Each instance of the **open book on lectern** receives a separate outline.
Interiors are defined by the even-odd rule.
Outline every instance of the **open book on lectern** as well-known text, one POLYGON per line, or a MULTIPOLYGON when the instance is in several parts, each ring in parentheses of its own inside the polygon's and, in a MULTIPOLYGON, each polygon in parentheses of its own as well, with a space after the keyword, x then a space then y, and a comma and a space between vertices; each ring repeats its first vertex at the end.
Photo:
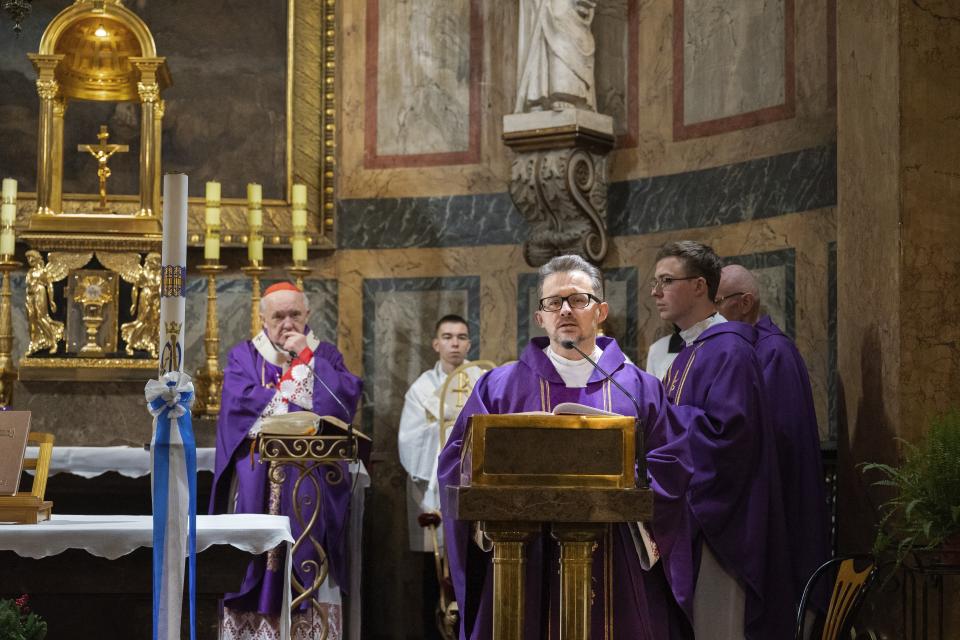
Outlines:
POLYGON ((606 411, 605 410, 573 402, 564 402, 555 406, 552 412, 539 411, 523 412, 513 415, 582 415, 589 416, 593 415, 600 416, 610 416, 614 417, 624 415, 618 413, 606 411))

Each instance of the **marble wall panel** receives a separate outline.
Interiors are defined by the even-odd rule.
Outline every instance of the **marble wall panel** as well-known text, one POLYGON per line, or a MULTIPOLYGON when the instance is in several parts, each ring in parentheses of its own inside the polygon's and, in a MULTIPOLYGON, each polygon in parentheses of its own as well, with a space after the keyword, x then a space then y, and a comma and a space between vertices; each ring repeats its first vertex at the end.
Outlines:
MULTIPOLYGON (((436 362, 436 355, 431 346, 437 319, 451 312, 467 318, 472 336, 480 336, 480 285, 478 277, 461 277, 370 279, 363 282, 364 368, 363 426, 366 433, 377 436, 375 447, 395 448, 396 430, 406 390, 417 377, 436 362)), ((476 359, 479 353, 479 339, 474 339, 468 357, 476 359)))
MULTIPOLYGON (((829 83, 828 4, 822 0, 772 0, 768 2, 736 3, 727 19, 740 26, 743 16, 753 12, 766 21, 771 7, 782 7, 780 67, 794 69, 793 73, 781 73, 782 106, 687 125, 693 127, 715 123, 723 125, 699 132, 696 138, 677 136, 673 124, 683 127, 682 101, 679 118, 674 118, 675 96, 683 94, 683 82, 675 92, 674 81, 683 78, 683 70, 674 74, 674 26, 684 22, 674 15, 674 2, 642 2, 638 0, 620 0, 600 4, 594 24, 598 47, 596 69, 601 108, 615 114, 621 136, 611 164, 611 179, 619 181, 704 169, 831 143, 835 139, 836 123, 833 101, 825 98, 829 83), (620 129, 618 112, 635 109, 636 115, 627 114, 628 129, 620 129), (620 76, 625 48, 627 52, 626 86, 620 76), (625 130, 636 130, 635 142, 626 143, 625 130), (627 10, 627 20, 614 20, 624 6, 627 10), (764 128, 743 128, 764 122, 764 128), (788 65, 791 40, 793 63, 788 65)), ((475 163, 464 165, 458 160, 423 167, 424 171, 410 171, 407 164, 369 164, 369 131, 365 120, 370 100, 366 86, 370 60, 379 59, 379 50, 363 35, 369 19, 369 0, 348 0, 342 4, 344 40, 342 61, 342 98, 341 131, 350 132, 341 139, 338 162, 343 170, 340 193, 347 198, 395 198, 494 193, 509 180, 511 154, 500 141, 501 117, 513 109, 516 80, 516 2, 481 2, 480 14, 485 35, 481 46, 480 115, 480 148, 475 163)), ((733 66, 746 81, 762 59, 748 56, 748 45, 731 53, 747 58, 733 66)), ((706 96, 713 101, 740 102, 742 90, 726 91, 726 83, 720 96, 706 96)), ((750 29, 767 38, 766 28, 750 29)), ((693 7, 707 6, 707 0, 691 3, 693 7)), ((675 39, 683 51, 683 33, 675 39)), ((713 0, 710 7, 722 5, 713 0)))
POLYGON ((477 155, 479 91, 479 46, 482 36, 478 0, 430 0, 415 2, 384 2, 369 0, 367 7, 368 42, 367 129, 367 166, 397 166, 405 164, 444 164, 476 160, 477 155), (416 159, 404 159, 400 156, 420 156, 416 159))
MULTIPOLYGON (((764 0, 760 2, 732 3, 719 0, 675 0, 675 53, 679 58, 673 65, 679 76, 674 79, 679 124, 678 137, 690 137, 758 124, 757 118, 745 119, 746 114, 768 113, 774 108, 787 107, 776 115, 781 118, 792 116, 793 58, 793 2, 789 0, 764 0), (724 124, 713 129, 689 129, 690 125, 712 122, 724 124)), ((769 116, 758 121, 770 121, 769 116)))
POLYGON ((827 244, 828 248, 827 287, 828 309, 828 342, 827 346, 828 372, 827 388, 828 400, 828 425, 827 440, 832 442, 835 448, 838 436, 839 402, 838 394, 837 351, 838 347, 837 332, 837 311, 838 307, 837 294, 837 241, 832 241, 827 244))
MULTIPOLYGON (((616 339, 622 350, 632 361, 637 362, 637 305, 638 283, 637 269, 633 267, 623 267, 603 270, 605 285, 605 297, 609 307, 608 317, 602 328, 605 334, 616 339)), ((539 305, 539 296, 536 273, 518 273, 517 298, 517 358, 531 338, 546 335, 544 331, 538 326, 533 316, 539 305)))
MULTIPOLYGON (((608 196, 608 231, 613 237, 728 224, 832 206, 836 201, 836 146, 826 145, 714 168, 613 183, 608 196)), ((366 249, 433 246, 442 247, 521 243, 526 239, 527 225, 506 192, 494 194, 415 198, 346 199, 339 201, 338 244, 339 248, 366 249)))

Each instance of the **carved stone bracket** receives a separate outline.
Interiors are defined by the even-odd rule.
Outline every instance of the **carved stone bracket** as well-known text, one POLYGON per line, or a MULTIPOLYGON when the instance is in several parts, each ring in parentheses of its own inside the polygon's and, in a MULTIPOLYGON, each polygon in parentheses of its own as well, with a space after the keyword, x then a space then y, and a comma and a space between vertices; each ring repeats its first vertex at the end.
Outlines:
POLYGON ((527 220, 530 227, 530 234, 523 247, 524 257, 529 266, 538 267, 557 255, 576 253, 596 264, 602 263, 608 249, 606 218, 608 178, 607 155, 613 144, 612 121, 608 116, 576 110, 512 114, 504 118, 504 142, 517 152, 512 167, 512 176, 509 190, 514 203, 527 220))

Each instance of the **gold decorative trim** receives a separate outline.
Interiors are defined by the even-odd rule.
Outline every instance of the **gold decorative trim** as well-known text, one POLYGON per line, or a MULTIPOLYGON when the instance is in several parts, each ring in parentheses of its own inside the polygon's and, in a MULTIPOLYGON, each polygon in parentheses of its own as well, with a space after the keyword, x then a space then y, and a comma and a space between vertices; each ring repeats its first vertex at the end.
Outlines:
POLYGON ((36 249, 42 251, 88 251, 93 250, 135 252, 160 251, 163 238, 159 235, 128 235, 106 236, 91 234, 64 236, 56 234, 23 233, 20 238, 36 249))
POLYGON ((156 373, 157 369, 156 361, 152 359, 92 358, 39 358, 23 357, 19 364, 19 379, 23 381, 144 381, 156 373))

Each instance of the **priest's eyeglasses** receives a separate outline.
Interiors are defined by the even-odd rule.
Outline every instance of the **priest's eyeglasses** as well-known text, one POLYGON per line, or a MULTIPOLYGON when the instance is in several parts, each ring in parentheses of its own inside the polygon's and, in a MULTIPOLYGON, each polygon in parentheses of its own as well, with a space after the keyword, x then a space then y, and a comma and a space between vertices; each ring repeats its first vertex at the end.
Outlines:
POLYGON ((681 277, 665 276, 655 277, 648 283, 652 290, 664 290, 670 287, 674 281, 693 280, 703 276, 696 276, 681 277))
POLYGON ((545 297, 539 300, 539 306, 540 310, 550 312, 557 312, 561 310, 564 302, 568 304, 571 309, 585 309, 593 302, 599 303, 603 301, 590 293, 575 293, 567 296, 553 296, 545 297))
POLYGON ((717 306, 728 300, 745 294, 747 292, 737 292, 722 296, 718 296, 714 301, 717 306))

